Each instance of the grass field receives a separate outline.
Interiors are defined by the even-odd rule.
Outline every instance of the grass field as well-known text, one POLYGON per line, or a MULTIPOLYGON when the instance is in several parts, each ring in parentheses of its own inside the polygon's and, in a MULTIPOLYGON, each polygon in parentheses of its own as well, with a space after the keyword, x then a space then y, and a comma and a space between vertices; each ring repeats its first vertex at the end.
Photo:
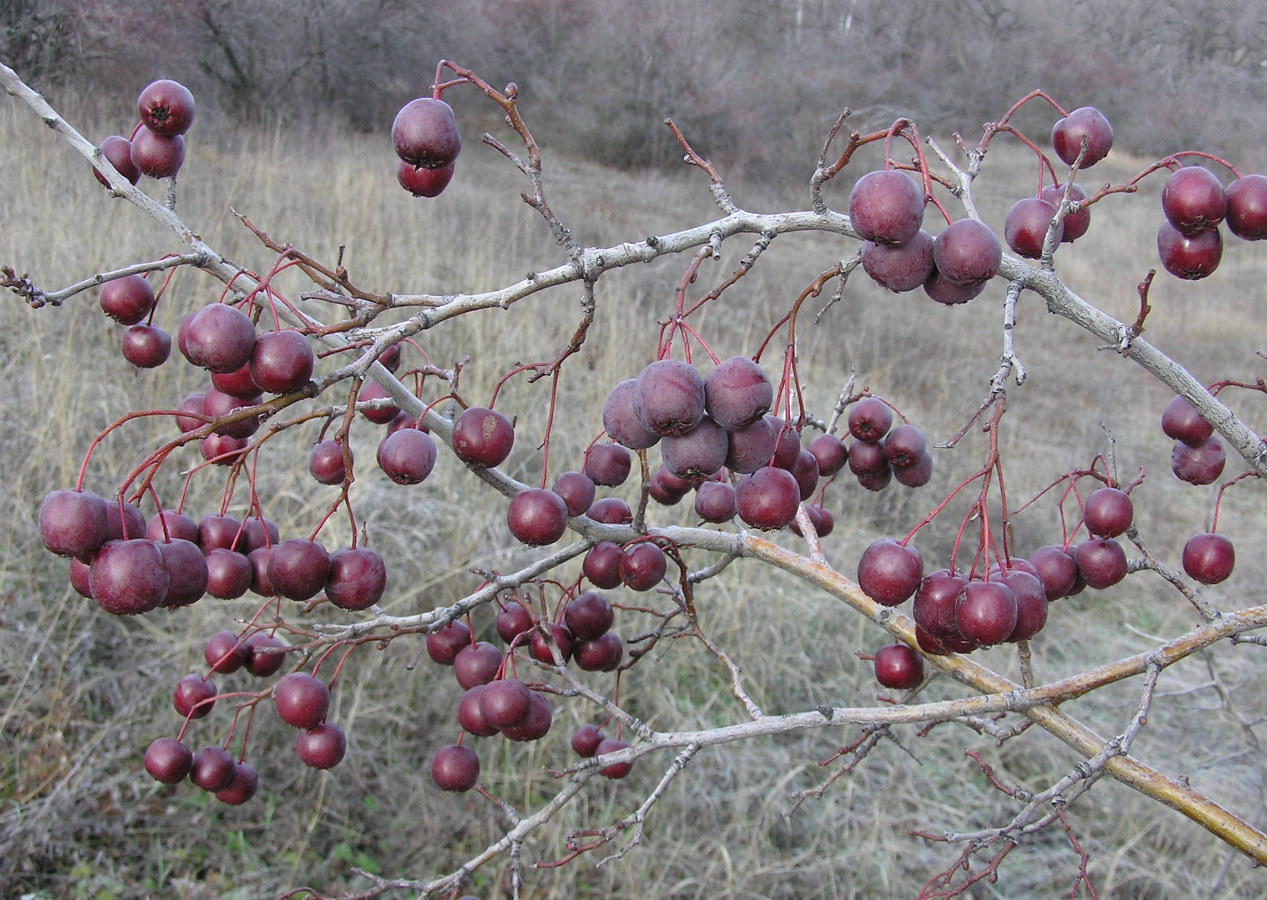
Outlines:
MULTIPOLYGON (((352 869, 423 879, 449 870, 503 833, 503 816, 480 797, 440 794, 426 772, 432 752, 455 738, 456 683, 427 662, 409 670, 416 642, 358 651, 342 672, 331 715, 349 731, 349 757, 329 774, 304 769, 290 751, 288 730, 265 715, 252 727, 250 759, 261 773, 261 793, 244 808, 223 807, 192 787, 162 788, 141 770, 143 748, 180 727, 168 697, 179 675, 200 670, 205 636, 253 613, 255 601, 203 601, 190 609, 132 619, 109 618, 66 586, 66 565, 40 548, 34 514, 45 491, 73 483, 89 440, 108 423, 134 407, 171 408, 201 377, 180 360, 153 372, 134 372, 117 354, 118 335, 86 292, 59 309, 28 310, 13 296, 1 304, 0 495, 9 518, 0 545, 0 895, 47 898, 259 898, 312 884, 336 894, 368 886, 352 869)), ((841 728, 703 750, 652 811, 640 847, 600 868, 595 854, 554 870, 526 871, 525 898, 910 898, 959 851, 909 835, 1003 826, 1017 805, 989 785, 964 751, 978 750, 1005 782, 1040 792, 1080 760, 1037 728, 1005 745, 949 724, 923 735, 899 728, 852 772, 793 810, 792 793, 820 785, 832 769, 816 765, 858 735, 841 728)), ((451 189, 437 202, 412 200, 394 184, 391 147, 381 138, 195 131, 180 182, 178 213, 220 253, 258 271, 273 262, 229 211, 241 212, 270 234, 328 262, 342 245, 351 278, 371 290, 453 292, 492 288, 563 261, 508 163, 470 137, 451 189)), ((1206 528, 1213 491, 1182 487, 1169 472, 1169 445, 1157 423, 1169 393, 1120 357, 1024 296, 1016 336, 1030 379, 1011 390, 1001 442, 1013 507, 1112 446, 1124 481, 1142 467, 1147 477, 1133 495, 1146 540, 1174 567, 1185 536, 1206 528)), ((965 308, 939 308, 921 296, 884 294, 857 272, 840 301, 801 334, 801 366, 811 407, 825 416, 851 372, 940 441, 955 433, 982 400, 1001 351, 1001 282, 965 308)), ((885 636, 837 602, 777 573, 741 563, 700 591, 701 620, 743 667, 767 713, 876 702, 871 666, 854 655, 877 648, 885 636)), ((176 250, 169 236, 99 189, 83 163, 13 101, 0 106, 0 259, 51 289, 114 266, 176 250)), ((352 492, 359 520, 392 573, 384 610, 401 614, 452 601, 475 588, 470 566, 506 567, 527 557, 504 535, 504 506, 449 456, 420 488, 391 486, 372 466, 376 436, 353 433, 362 473, 352 492)), ((1247 644, 1198 655, 1167 671, 1135 754, 1168 774, 1180 776, 1262 827, 1267 775, 1257 722, 1264 716, 1262 648, 1247 644)), ((1186 819, 1107 779, 1071 807, 1068 816, 1100 898, 1262 897, 1264 878, 1249 863, 1186 819)), ((685 260, 667 259, 601 279, 597 319, 582 356, 568 364, 551 453, 551 474, 574 466, 601 424, 597 409, 609 387, 649 363, 685 260)), ((1157 277, 1145 335, 1205 381, 1255 378, 1260 369, 1263 248, 1233 241, 1208 284, 1157 277)), ((584 245, 608 246, 715 218, 703 176, 618 172, 549 157, 545 183, 556 211, 584 245)), ((1135 653, 1197 624, 1180 595, 1146 572, 1114 590, 1059 601, 1033 651, 1040 681, 1135 653)), ((469 355, 461 390, 481 400, 514 362, 549 358, 572 331, 580 291, 566 289, 426 335, 422 345, 439 366, 469 355)), ((1056 269, 1076 291, 1127 322, 1137 314, 1136 284, 1155 263, 1158 178, 1134 196, 1112 198, 1093 212, 1092 236, 1059 252, 1056 269)), ((720 356, 751 352, 800 290, 855 247, 834 237, 783 237, 698 323, 720 356)), ((917 491, 833 487, 826 496, 838 524, 824 552, 845 575, 874 537, 905 533, 979 463, 985 439, 974 430, 954 451, 939 452, 933 483, 917 491)), ((744 717, 716 660, 683 640, 631 671, 621 690, 631 710, 657 728, 708 728, 744 717)), ((523 810, 552 794, 550 770, 572 761, 566 737, 593 712, 561 703, 551 735, 537 744, 479 743, 487 788, 523 810)), ((558 859, 569 831, 605 825, 632 812, 671 760, 651 758, 624 782, 597 783, 522 848, 525 863, 558 859)), ((1036 833, 1010 855, 996 883, 977 883, 965 897, 1018 898, 1068 896, 1079 860, 1059 827, 1036 833)), ((256 487, 284 534, 310 530, 333 496, 302 471, 312 433, 283 437, 256 487)), ((1219 526, 1238 543, 1237 575, 1208 594, 1221 609, 1255 604, 1267 571, 1259 486, 1249 483, 1227 494, 1219 526)), ((548 385, 511 381, 497 405, 520 416, 511 475, 538 480, 548 385)), ((988 160, 976 198, 986 220, 999 227, 1011 200, 1033 190, 1033 164, 1003 147, 988 160)), ((170 424, 141 421, 106 442, 93 456, 86 485, 102 494, 170 424)), ((1128 682, 1065 707, 1106 736, 1119 733, 1134 712, 1138 687, 1128 682)), ((195 273, 179 273, 155 320, 173 333, 182 314, 218 296, 218 285, 195 273)), ((1021 554, 1061 537, 1055 504, 1040 502, 1014 521, 1021 554)), ((732 186, 737 203, 758 211, 807 207, 807 197, 756 184, 732 186)), ((511 896, 506 858, 475 872, 469 892, 487 900, 511 896)), ((950 514, 916 540, 927 561, 945 562, 958 520, 950 514)), ((698 296, 725 277, 750 247, 732 240, 691 290, 698 296)), ((223 481, 195 478, 186 506, 201 511, 219 503, 223 481)), ((1127 178, 1148 161, 1110 158, 1088 183, 1127 178)), ((977 655, 1009 677, 1018 672, 1014 652, 1000 648, 977 655)), ((942 677, 926 686, 927 698, 961 696, 964 689, 942 677)), ((686 504, 654 513, 658 524, 691 522, 686 504)), ((1232 398, 1254 426, 1265 419, 1244 394, 1232 398)), ((182 481, 175 466, 156 486, 174 497, 182 481)), ((327 546, 346 539, 346 518, 334 518, 327 546)), ((848 202, 845 183, 826 192, 836 209, 848 202)), ((195 732, 215 741, 215 716, 195 732)))

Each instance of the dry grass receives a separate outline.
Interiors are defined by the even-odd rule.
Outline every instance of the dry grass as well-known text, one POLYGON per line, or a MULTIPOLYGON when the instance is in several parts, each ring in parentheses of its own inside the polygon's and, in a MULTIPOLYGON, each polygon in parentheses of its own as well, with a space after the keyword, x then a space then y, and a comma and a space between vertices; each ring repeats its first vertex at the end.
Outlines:
MULTIPOLYGON (((172 405, 199 381, 183 364, 137 375, 114 352, 117 335, 83 295, 57 310, 28 311, 13 299, 0 306, 3 378, 0 495, 12 526, 0 532, 0 801, 0 893, 48 898, 256 898, 307 883, 341 890, 363 885, 351 868, 421 877, 447 869, 500 833, 500 817, 480 799, 438 794, 425 773, 431 751, 453 739, 457 685, 433 667, 405 668, 417 645, 358 652, 342 675, 331 717, 350 732, 349 757, 329 775, 305 770, 290 754, 286 730, 262 716, 252 733, 250 758, 262 773, 260 796, 244 809, 223 808, 195 790, 155 786, 139 767, 144 746, 179 727, 167 699, 176 677, 199 667, 204 636, 253 610, 247 599, 132 620, 105 617, 67 588, 64 565, 38 547, 33 513, 46 490, 72 482, 90 437, 132 405, 172 405)), ((898 730, 852 774, 787 816, 792 791, 816 786, 828 773, 815 764, 856 735, 825 731, 702 751, 652 814, 642 846, 609 866, 585 858, 563 869, 529 874, 525 896, 541 898, 856 898, 913 895, 955 852, 908 837, 909 830, 966 830, 1006 824, 1015 806, 988 785, 962 751, 980 750, 1005 780, 1039 791, 1078 761, 1059 743, 1035 732, 1000 748, 966 730, 943 725, 924 737, 898 730)), ((510 168, 473 142, 442 202, 414 202, 395 187, 385 142, 335 135, 240 135, 194 135, 181 189, 181 213, 214 247, 257 270, 270 263, 227 210, 230 204, 276 237, 329 260, 341 245, 352 277, 371 289, 449 291, 489 288, 562 258, 518 195, 510 168)), ((1025 297, 1017 338, 1031 381, 1010 394, 1003 443, 1013 504, 1104 449, 1111 429, 1121 472, 1149 471, 1136 499, 1155 549, 1174 563, 1184 535, 1203 528, 1210 493, 1182 489, 1167 472, 1169 447, 1155 424, 1166 392, 1025 297)), ((883 295, 859 275, 801 346, 810 400, 825 412, 851 370, 939 440, 954 432, 982 397, 1000 350, 998 291, 962 309, 934 308, 919 297, 883 295)), ((873 651, 883 636, 834 602, 788 579, 742 563, 701 592, 702 621, 745 669, 766 712, 872 702, 876 685, 855 651, 873 651)), ((1 257, 49 287, 174 248, 122 204, 107 200, 73 157, 23 111, 0 106, 1 257)), ((353 446, 364 472, 353 493, 360 517, 393 573, 387 611, 403 612, 454 599, 473 588, 470 565, 507 566, 522 554, 506 548, 500 510, 450 458, 412 492, 373 478, 374 436, 362 434, 353 446)), ((1247 646, 1190 660, 1167 673, 1137 754, 1256 819, 1263 808, 1263 760, 1255 733, 1236 722, 1263 716, 1261 653, 1247 646), (1232 709, 1209 686, 1215 680, 1235 691, 1232 709)), ((1261 877, 1199 828, 1118 785, 1101 784, 1069 814, 1101 897, 1261 897, 1261 877)), ((682 265, 673 259, 603 278, 588 353, 570 365, 550 470, 571 468, 600 425, 595 406, 611 384, 647 363, 682 265)), ((1267 267, 1255 247, 1231 245, 1221 272, 1207 285, 1158 280, 1147 334, 1205 380, 1255 372, 1259 290, 1267 267)), ((1120 591, 1061 600, 1034 652, 1040 678, 1056 677, 1137 651, 1194 623, 1179 596, 1141 575, 1120 591)), ((627 175, 562 163, 547 181, 558 211, 584 243, 609 244, 702 221, 714 214, 701 178, 627 175)), ((469 354, 463 391, 481 398, 513 361, 552 354, 576 316, 574 291, 427 334, 422 346, 442 366, 469 354)), ((803 285, 853 247, 820 237, 779 239, 758 268, 708 313, 702 326, 720 354, 748 352, 803 285)), ((1134 285, 1150 264, 1156 199, 1117 198, 1095 212, 1095 237, 1060 253, 1068 283, 1121 318, 1134 317, 1134 285)), ((674 642, 622 685, 629 707, 656 727, 706 727, 742 716, 715 661, 690 642, 674 642)), ((825 549, 843 572, 874 535, 905 531, 976 464, 982 441, 976 434, 939 459, 935 484, 920 492, 832 490, 838 526, 825 549)), ((551 736, 536 746, 480 745, 489 788, 524 808, 550 793, 546 769, 567 763, 566 737, 590 710, 562 704, 551 736)), ((565 833, 625 816, 670 760, 646 758, 627 782, 598 784, 523 849, 529 862, 559 857, 565 833)), ((1047 830, 1015 850, 996 885, 979 885, 973 898, 1067 894, 1078 860, 1060 830, 1047 830)), ((1255 488, 1229 495, 1221 521, 1242 552, 1238 577, 1211 597, 1231 606, 1265 576, 1255 488)), ((285 530, 307 528, 329 501, 293 463, 262 471, 258 489, 285 530)), ((536 479, 547 388, 514 381, 498 402, 522 421, 512 474, 536 479)), ((986 170, 979 199, 994 222, 1033 176, 1021 157, 1003 151, 986 170)), ((102 491, 162 429, 142 422, 103 446, 90 468, 88 485, 102 491)), ((1106 736, 1122 730, 1137 702, 1130 684, 1068 706, 1106 736)), ((158 320, 173 331, 183 311, 215 298, 216 285, 184 273, 158 320)), ((1053 506, 1040 503, 1015 522, 1021 552, 1059 537, 1053 506)), ((509 896, 504 864, 476 872, 471 892, 484 898, 509 896)), ((945 560, 953 530, 937 526, 918 542, 927 560, 945 560)), ((755 208, 798 207, 803 197, 763 196, 755 185, 735 195, 755 208)), ((201 512, 217 502, 221 487, 211 475, 195 481, 189 504, 201 512)), ((705 291, 749 249, 736 245, 696 286, 705 291)), ((305 433, 279 445, 276 459, 303 460, 305 433)), ((1004 649, 981 656, 1009 676, 1017 665, 1004 649)), ((1096 176, 1117 179, 1135 170, 1130 159, 1096 176)), ((929 685, 930 697, 959 693, 945 678, 929 685)), ((222 721, 213 716, 194 739, 213 740, 222 721)), ((660 520, 687 521, 685 509, 671 509, 660 520)), ((158 489, 179 490, 173 474, 158 489)))

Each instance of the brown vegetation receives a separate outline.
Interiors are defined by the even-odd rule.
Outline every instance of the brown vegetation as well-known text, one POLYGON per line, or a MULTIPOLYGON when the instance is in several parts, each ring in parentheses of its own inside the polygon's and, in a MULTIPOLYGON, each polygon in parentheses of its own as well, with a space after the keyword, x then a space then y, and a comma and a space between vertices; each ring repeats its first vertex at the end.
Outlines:
MULTIPOLYGON (((425 778, 426 761, 450 723, 457 688, 425 667, 409 673, 405 647, 363 655, 341 680, 338 715, 354 734, 348 759, 329 775, 297 771, 280 728, 260 727, 262 793, 252 808, 232 811, 146 781, 137 759, 148 739, 171 730, 168 696, 174 674, 200 666, 201 638, 247 608, 206 605, 152 621, 108 620, 66 589, 63 565, 38 551, 32 514, 44 490, 71 480, 86 441, 141 394, 175 401, 193 381, 185 368, 137 375, 116 358, 113 332, 82 295, 59 311, 0 306, 7 392, 1 455, 9 468, 2 490, 14 520, 3 540, 0 679, 13 687, 0 719, 6 741, 0 837, 5 858, 19 861, 3 889, 38 896, 258 897, 310 882, 338 890, 364 884, 351 867, 387 874, 428 871, 440 850, 477 852, 502 825, 492 808, 437 795, 425 778)), ((962 750, 970 743, 1004 782, 1046 786, 1070 768, 1069 752, 1050 740, 1004 745, 943 725, 921 740, 902 732, 819 797, 797 805, 789 795, 823 781, 815 765, 856 734, 805 732, 754 747, 706 749, 655 810, 640 850, 597 870, 587 858, 532 882, 532 897, 868 897, 887 892, 909 897, 954 855, 907 834, 1006 822, 1011 808, 962 750)), ((558 255, 544 229, 521 204, 504 160, 472 152, 443 202, 424 206, 399 192, 381 136, 296 141, 244 131, 235 143, 199 140, 181 180, 181 213, 231 259, 259 259, 257 245, 226 210, 226 200, 272 234, 329 259, 344 244, 346 265, 379 288, 451 291, 495 287, 558 255)), ((1156 424, 1166 391, 1034 303, 1023 306, 1018 338, 1031 381, 1008 397, 1009 490, 1021 498, 1112 445, 1122 469, 1145 468, 1150 544, 1171 549, 1202 520, 1207 499, 1173 482, 1156 424)), ((802 338, 812 403, 828 407, 851 369, 941 439, 954 433, 979 402, 998 363, 999 303, 949 310, 879 292, 856 276, 842 301, 802 338)), ((772 712, 873 696, 869 667, 853 651, 872 651, 878 631, 782 574, 743 569, 714 588, 710 624, 745 667, 761 672, 761 706, 772 712)), ((168 246, 83 176, 80 163, 11 106, 3 111, 0 180, 9 210, 0 258, 27 261, 41 283, 64 283, 168 246)), ((1244 647, 1167 670, 1138 752, 1236 808, 1261 808, 1264 776, 1255 725, 1263 713, 1257 691, 1227 691, 1261 677, 1260 648, 1244 647)), ((1195 827, 1115 785, 1102 784, 1068 811, 1102 895, 1174 896, 1201 884, 1210 898, 1257 897, 1261 881, 1246 862, 1195 827)), ((512 562, 499 531, 504 510, 457 477, 430 485, 423 501, 399 502, 390 485, 364 480, 370 532, 398 576, 389 609, 402 612, 469 591, 468 567, 512 562)), ((1158 281, 1148 334, 1204 380, 1252 373, 1262 253, 1238 245, 1207 286, 1158 281)), ((618 173, 579 163, 558 167, 556 208, 587 246, 662 232, 715 214, 700 174, 618 173)), ((1191 612, 1171 590, 1138 576, 1124 592, 1063 600, 1038 653, 1051 678, 1129 655, 1187 627, 1191 612)), ((587 376, 565 380, 573 421, 551 452, 576 458, 594 425, 583 420, 608 386, 645 363, 679 270, 657 262, 633 277, 603 279, 605 313, 592 331, 587 376)), ((1147 191, 1105 206, 1114 222, 1095 243, 1061 252, 1061 276, 1128 321, 1138 303, 1133 287, 1151 263, 1157 199, 1147 191)), ((835 238, 817 236, 776 248, 731 295, 716 343, 743 353, 804 285, 844 252, 835 238)), ((543 307, 462 321, 434 351, 443 358, 480 348, 463 388, 478 397, 530 347, 553 347, 574 315, 543 307)), ((648 709, 673 708, 680 728, 706 727, 733 698, 707 653, 672 652, 655 675, 628 684, 648 709)), ((928 494, 848 495, 826 553, 835 560, 853 559, 874 534, 916 521, 963 466, 944 465, 928 494)), ((1058 828, 1017 848, 997 889, 1005 896, 1065 892, 1079 859, 1058 828)), ((545 748, 488 746, 489 788, 528 805, 553 791, 545 748)), ((1021 153, 994 152, 977 198, 986 220, 998 222, 1013 197, 1032 191, 1032 166, 1021 153)), ((541 859, 558 853, 565 832, 626 814, 619 791, 604 785, 534 840, 541 859)), ((280 468, 259 475, 281 514, 306 523, 322 505, 302 473, 280 468)), ((1075 703, 1078 715, 1112 735, 1129 719, 1138 695, 1127 686, 1075 703)), ((1224 528, 1248 534, 1238 586, 1262 583, 1252 501, 1229 502, 1224 528)), ((542 388, 512 383, 506 402, 522 408, 525 432, 542 433, 542 388)), ((1017 543, 1028 549, 1054 526, 1050 515, 1018 519, 1017 543)), ((189 276, 172 296, 187 307, 208 298, 209 284, 189 276)), ((482 896, 504 896, 504 869, 476 876, 482 896)), ((94 463, 113 472, 136 450, 119 442, 94 463)), ((1141 166, 1122 154, 1099 177, 1119 181, 1141 166)), ((983 660, 1007 673, 1017 662, 1001 649, 983 660)), ((729 248, 715 271, 730 271, 743 253, 729 248)), ((930 538, 929 555, 944 553, 950 534, 930 538)), ((834 114, 813 116, 815 142, 834 114)), ((787 194, 771 201, 793 209, 803 197, 787 194)), ((975 459, 974 436, 954 454, 975 459)), ((954 695, 946 678, 931 693, 954 695)))

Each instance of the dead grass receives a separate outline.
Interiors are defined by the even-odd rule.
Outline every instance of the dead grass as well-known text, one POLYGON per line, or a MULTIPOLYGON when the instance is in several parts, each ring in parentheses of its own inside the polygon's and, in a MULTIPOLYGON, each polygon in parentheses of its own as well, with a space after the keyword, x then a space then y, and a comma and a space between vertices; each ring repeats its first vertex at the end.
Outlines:
MULTIPOLYGON (((260 898, 307 883, 335 891, 365 886, 351 869, 422 877, 448 868, 499 834, 500 816, 480 799, 438 794, 426 774, 430 753, 455 737, 456 683, 429 665, 406 668, 416 644, 359 652, 342 674, 331 717, 350 732, 349 757, 328 775, 305 770, 289 753, 287 730, 261 715, 250 738, 262 792, 246 809, 223 808, 195 790, 161 788, 143 775, 139 757, 150 740, 178 728, 167 697, 178 675, 199 668, 203 637, 254 610, 247 599, 129 621, 104 617, 67 588, 64 565, 39 549, 33 515, 45 491, 73 482, 85 445, 104 424, 136 404, 173 404, 199 381, 183 364, 137 375, 116 356, 116 336, 84 294, 58 310, 29 311, 12 299, 0 306, 3 379, 0 496, 12 524, 0 532, 0 800, 0 890, 40 898, 260 898)), ((978 749, 1006 780, 1039 791, 1078 762, 1061 744, 1033 732, 1003 747, 947 724, 923 737, 898 729, 856 771, 789 815, 792 792, 817 786, 831 770, 817 766, 856 734, 822 731, 702 751, 653 812, 641 847, 608 866, 586 858, 560 870, 528 874, 525 896, 541 898, 858 898, 911 895, 957 851, 908 837, 909 831, 969 830, 1006 824, 1015 806, 987 785, 963 750, 978 749)), ((510 168, 473 142, 442 202, 414 202, 394 186, 386 143, 344 135, 195 135, 181 186, 181 212, 216 248, 257 270, 270 264, 232 217, 230 205, 273 235, 329 260, 342 245, 352 278, 375 290, 459 291, 491 287, 563 258, 518 196, 510 168)), ((1169 447, 1156 426, 1165 391, 1025 297, 1016 339, 1031 380, 1010 393, 1003 443, 1013 504, 1106 449, 1105 428, 1113 432, 1120 471, 1148 470, 1136 502, 1156 551, 1175 563, 1184 534, 1203 528, 1210 493, 1181 488, 1167 472, 1169 447)), ((851 371, 941 440, 958 429, 982 396, 1001 349, 997 291, 960 310, 881 293, 860 276, 802 341, 802 365, 813 407, 826 411, 851 371)), ((780 576, 740 563, 701 594, 702 621, 745 669, 766 712, 871 702, 876 685, 856 651, 871 652, 883 637, 834 602, 780 576)), ((21 110, 0 106, 1 257, 51 288, 112 265, 172 250, 164 237, 101 193, 81 165, 21 110)), ((393 574, 387 611, 404 612, 455 599, 473 588, 469 566, 509 566, 500 509, 447 457, 424 487, 405 490, 372 477, 373 435, 353 443, 364 472, 354 492, 360 518, 393 574)), ((1242 647, 1190 660, 1170 671, 1137 753, 1254 818, 1263 807, 1263 758, 1250 722, 1263 716, 1261 652, 1242 647), (1215 675, 1236 697, 1230 709, 1210 687, 1215 675)), ((1104 783, 1070 810, 1101 897, 1259 897, 1262 878, 1198 827, 1118 786, 1104 783)), ((588 353, 571 365, 550 472, 574 466, 600 425, 595 407, 612 383, 636 373, 654 354, 655 319, 670 305, 682 261, 665 261, 603 278, 588 353)), ((1236 244, 1209 285, 1158 279, 1147 335, 1204 379, 1253 374, 1264 263, 1257 248, 1236 244)), ((715 214, 700 177, 622 174, 550 161, 560 170, 547 182, 558 211, 584 243, 608 244, 702 221, 715 214)), ((1039 678, 1056 677, 1148 647, 1152 635, 1178 633, 1194 622, 1179 597, 1145 575, 1119 591, 1061 600, 1035 650, 1039 678)), ((552 354, 576 317, 575 292, 462 322, 421 342, 439 365, 470 355, 462 389, 481 398, 513 362, 552 354)), ((1072 286, 1123 319, 1132 317, 1159 212, 1150 199, 1116 197, 1095 212, 1095 239, 1061 251, 1060 269, 1072 286)), ((802 286, 854 247, 822 238, 780 238, 760 265, 705 317, 719 354, 749 352, 802 286)), ((675 642, 621 686, 632 709, 656 727, 710 725, 742 716, 715 661, 688 642, 675 642)), ((923 492, 832 490, 838 526, 826 551, 843 572, 876 534, 904 532, 974 466, 983 445, 975 433, 939 460, 935 483, 923 492)), ((534 746, 480 743, 488 786, 522 808, 549 795, 547 770, 567 762, 566 736, 590 711, 561 703, 551 736, 534 746)), ((670 760, 646 759, 627 782, 598 784, 523 848, 529 862, 559 857, 565 834, 627 815, 670 760)), ((1068 892, 1078 860, 1061 831, 1049 829, 1016 849, 998 881, 972 897, 1054 896, 1068 892)), ((1255 487, 1229 495, 1221 519, 1243 557, 1236 580, 1210 594, 1220 604, 1240 603, 1265 575, 1255 487)), ((258 488, 285 529, 307 528, 329 501, 293 463, 262 471, 258 488)), ((513 475, 538 479, 547 388, 514 381, 498 403, 521 417, 513 475)), ((143 421, 105 444, 89 468, 88 486, 104 491, 163 426, 143 421)), ((1016 154, 998 152, 982 178, 980 203, 995 221, 1033 176, 1016 154)), ((1107 736, 1121 731, 1137 702, 1130 684, 1068 707, 1107 736)), ((183 311, 215 298, 216 285, 183 273, 158 321, 173 331, 183 311)), ((1060 525, 1050 502, 1016 518, 1020 551, 1057 539, 1060 525)), ((509 873, 500 863, 473 875, 473 894, 508 897, 509 873)), ((927 560, 945 559, 952 531, 938 526, 917 541, 927 560)), ((695 286, 700 293, 731 269, 748 247, 736 244, 695 286)), ((217 504, 221 484, 198 478, 188 504, 201 511, 217 504)), ((308 434, 278 439, 277 460, 303 460, 308 434)), ((1009 676, 1016 661, 998 649, 982 657, 1009 676)), ((762 197, 755 207, 802 206, 803 197, 762 197)), ((223 719, 196 725, 195 740, 215 740, 223 719)), ((1098 177, 1119 179, 1137 168, 1130 159, 1098 177)), ((956 696, 959 689, 941 678, 928 696, 956 696)), ((158 486, 167 497, 180 488, 175 474, 158 486)), ((688 511, 673 508, 661 520, 688 521, 688 511)))

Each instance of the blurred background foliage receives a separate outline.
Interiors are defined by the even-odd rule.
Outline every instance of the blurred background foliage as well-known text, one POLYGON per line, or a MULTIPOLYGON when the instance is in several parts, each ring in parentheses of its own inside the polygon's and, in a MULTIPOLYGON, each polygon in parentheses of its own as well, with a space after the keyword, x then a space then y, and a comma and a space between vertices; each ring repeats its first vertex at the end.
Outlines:
POLYGON ((814 158, 827 123, 846 104, 855 110, 858 129, 882 128, 901 113, 926 127, 967 127, 997 116, 1024 91, 1041 86, 1069 106, 1097 104, 1122 134, 1120 148, 1147 156, 1203 142, 1203 150, 1235 156, 1267 142, 1267 119, 1246 114, 1239 101, 1267 88, 1267 5, 1224 0, 1193 3, 1174 0, 970 0, 934 4, 915 0, 729 0, 720 4, 614 0, 245 0, 10 0, 0 6, 0 56, 38 86, 78 87, 86 102, 120 103, 115 86, 171 76, 188 85, 200 100, 200 114, 238 122, 381 130, 402 103, 428 89, 438 58, 449 57, 500 85, 513 78, 520 88, 525 113, 555 149, 620 167, 673 167, 679 156, 661 121, 670 114, 713 160, 754 178, 784 169, 784 160, 814 158))

